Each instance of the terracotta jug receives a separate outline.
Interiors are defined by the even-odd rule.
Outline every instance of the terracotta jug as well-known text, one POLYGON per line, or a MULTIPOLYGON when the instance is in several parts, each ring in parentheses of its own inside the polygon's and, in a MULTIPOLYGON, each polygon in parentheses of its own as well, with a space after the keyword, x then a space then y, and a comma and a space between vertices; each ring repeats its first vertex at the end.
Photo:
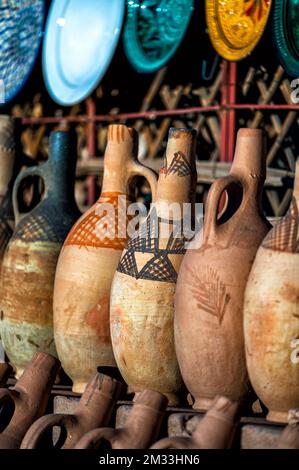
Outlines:
POLYGON ((110 428, 101 428, 95 429, 89 432, 82 437, 75 447, 77 449, 100 449, 102 445, 107 450, 107 444, 113 449, 144 449, 149 447, 156 440, 159 435, 167 404, 167 398, 158 392, 146 390, 139 394, 138 398, 134 404, 124 427, 116 429, 110 428))
POLYGON ((79 215, 74 196, 74 183, 76 160, 76 144, 72 135, 62 131, 58 131, 51 134, 49 148, 49 158, 47 162, 39 166, 25 170, 17 178, 14 186, 13 197, 14 212, 17 225, 8 246, 3 260, 1 286, 2 291, 0 328, 5 351, 16 371, 16 375, 18 379, 35 351, 42 351, 56 355, 53 333, 53 290, 56 265, 61 246, 70 228, 79 215), (21 182, 25 177, 38 175, 44 180, 45 192, 43 200, 30 212, 25 215, 20 214, 18 208, 18 189, 21 182))
MULTIPOLYGON (((55 449, 60 448, 69 449, 74 447, 81 437, 89 431, 109 424, 113 412, 117 401, 120 397, 123 388, 123 384, 103 374, 96 373, 89 382, 81 398, 74 414, 52 414, 43 416, 33 423, 27 432, 22 442, 21 449, 45 448, 46 441, 53 428, 57 426, 65 431, 61 434, 65 438, 60 438, 56 444, 55 449)), ((52 439, 48 447, 53 447, 52 439)))
POLYGON ((27 365, 23 374, 14 387, 0 389, 1 422, 0 445, 0 449, 16 449, 20 447, 23 437, 33 422, 45 413, 52 387, 54 383, 60 364, 59 360, 52 356, 44 353, 35 353, 32 359, 27 365))
POLYGON ((6 383, 9 377, 12 372, 13 371, 11 366, 7 363, 0 363, 0 387, 3 387, 6 383))
POLYGON ((152 205, 149 215, 140 228, 138 234, 129 240, 125 249, 113 280, 111 299, 111 333, 113 348, 117 365, 131 392, 139 392, 145 389, 155 390, 167 395, 170 405, 178 403, 178 394, 182 384, 174 348, 173 332, 174 294, 178 271, 185 249, 185 238, 175 231, 181 227, 183 204, 193 201, 196 180, 195 157, 195 148, 196 132, 183 129, 173 129, 169 133, 165 166, 161 169, 158 182, 156 203, 152 205), (180 213, 172 215, 169 208, 172 203, 177 203, 180 213))
POLYGON ((126 226, 129 219, 126 214, 129 198, 130 183, 136 175, 144 176, 150 184, 153 196, 155 196, 156 174, 137 161, 138 144, 138 135, 136 131, 123 125, 109 125, 108 140, 104 160, 104 173, 101 197, 77 222, 67 237, 60 255, 56 273, 54 295, 54 328, 56 347, 64 369, 73 381, 73 392, 82 393, 91 375, 95 373, 98 366, 116 366, 111 344, 109 321, 109 308, 111 283, 126 240, 126 226), (107 212, 111 206, 115 213, 107 212))
POLYGON ((217 397, 212 404, 211 408, 207 412, 205 416, 198 422, 196 429, 191 437, 182 437, 166 438, 159 441, 150 448, 154 449, 226 449, 231 447, 232 441, 236 430, 237 418, 237 413, 240 405, 236 402, 232 402, 225 397, 217 397))
POLYGON ((288 424, 283 431, 279 439, 277 447, 279 449, 299 449, 299 409, 293 409, 289 410, 288 417, 288 424))
POLYGON ((244 327, 247 363, 250 379, 255 390, 261 400, 269 410, 267 418, 274 421, 286 422, 289 409, 299 407, 299 258, 299 161, 297 161, 296 168, 294 193, 290 208, 286 216, 272 229, 264 240, 258 252, 250 274, 246 290, 244 308, 244 327))
POLYGON ((262 191, 266 173, 262 131, 258 130, 241 129, 238 133, 235 155, 229 176, 215 181, 209 192, 205 208, 205 217, 203 230, 197 234, 198 247, 187 251, 181 267, 178 279, 175 298, 175 319, 174 323, 176 351, 183 379, 189 391, 195 400, 193 407, 197 409, 208 409, 216 395, 226 396, 236 402, 247 396, 249 388, 245 359, 243 328, 243 307, 244 293, 249 273, 258 247, 270 227, 262 211, 261 204, 262 191), (227 195, 227 203, 222 215, 218 216, 218 209, 221 198, 225 190, 227 195))

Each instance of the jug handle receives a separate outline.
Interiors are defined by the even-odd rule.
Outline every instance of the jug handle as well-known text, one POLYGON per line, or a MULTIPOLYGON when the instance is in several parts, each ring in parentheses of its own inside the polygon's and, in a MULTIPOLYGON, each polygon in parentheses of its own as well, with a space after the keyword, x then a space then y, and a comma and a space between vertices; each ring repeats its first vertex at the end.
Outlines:
POLYGON ((145 166, 138 162, 134 161, 128 163, 128 176, 131 180, 134 176, 143 176, 148 182, 149 183, 152 195, 152 202, 155 202, 156 198, 157 182, 157 174, 151 169, 145 166))
POLYGON ((40 442, 47 431, 55 426, 59 426, 65 428, 68 434, 69 433, 68 426, 69 424, 73 424, 74 420, 74 415, 58 414, 49 414, 51 415, 42 416, 31 425, 23 439, 21 446, 21 449, 34 449, 38 448, 40 442))
MULTIPOLYGON (((116 435, 116 430, 112 428, 98 428, 88 432, 79 440, 74 449, 98 449, 102 439, 110 442, 112 449, 113 447, 111 440, 116 435)), ((117 430, 118 433, 121 430, 117 430)))
MULTIPOLYGON (((32 176, 37 176, 41 177, 44 181, 46 184, 45 179, 44 173, 41 169, 39 165, 34 167, 28 168, 20 172, 15 181, 13 189, 13 193, 12 197, 14 216, 15 216, 15 220, 16 226, 18 223, 26 213, 23 213, 23 214, 19 212, 18 199, 18 195, 19 187, 22 181, 26 178, 32 176)), ((42 167, 47 164, 44 164, 40 166, 42 167)))
POLYGON ((4 388, 3 388, 1 389, 0 390, 0 407, 1 411, 10 406, 14 408, 12 414, 6 427, 8 426, 15 412, 16 406, 16 397, 14 392, 8 389, 4 388))
MULTIPOLYGON (((217 224, 218 214, 218 209, 221 197, 225 190, 233 183, 240 184, 242 187, 244 192, 244 184, 242 180, 238 177, 234 175, 229 175, 225 177, 215 181, 212 185, 209 191, 206 204, 206 209, 204 221, 204 226, 203 233, 204 241, 207 242, 210 236, 215 234, 217 230, 220 226, 217 224)), ((237 210, 239 212, 244 201, 244 195, 241 203, 237 210)))

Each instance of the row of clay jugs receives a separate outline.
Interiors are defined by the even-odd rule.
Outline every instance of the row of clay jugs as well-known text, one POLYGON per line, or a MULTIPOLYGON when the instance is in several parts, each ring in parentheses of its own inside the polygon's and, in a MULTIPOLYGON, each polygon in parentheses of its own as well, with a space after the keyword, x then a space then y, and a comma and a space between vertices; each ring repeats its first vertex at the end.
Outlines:
POLYGON ((69 449, 74 447, 80 439, 83 436, 89 431, 98 427, 107 426, 109 423, 117 401, 120 397, 123 388, 123 384, 108 376, 98 373, 96 373, 88 383, 77 407, 73 414, 52 414, 43 416, 33 423, 27 432, 22 442, 21 449, 27 449, 53 447, 52 436, 52 431, 55 426, 61 428, 61 433, 54 447, 59 448, 69 449))
POLYGON ((262 211, 261 204, 262 191, 266 173, 265 155, 263 149, 263 136, 260 130, 241 129, 238 133, 234 160, 228 176, 215 181, 210 190, 206 204, 203 230, 197 236, 198 247, 187 251, 181 267, 176 288, 174 330, 176 351, 183 379, 188 389, 195 401, 193 407, 197 409, 208 409, 215 396, 222 395, 236 401, 245 398, 249 390, 249 383, 246 369, 243 328, 243 309, 244 293, 248 276, 258 248, 270 227, 262 211), (228 200, 222 214, 218 216, 220 200, 226 190, 228 200))
POLYGON ((287 422, 288 409, 299 407, 299 161, 296 166, 294 193, 288 213, 268 234, 259 249, 250 274, 245 294, 244 313, 244 327, 247 365, 251 382, 259 397, 269 410, 267 418, 273 421, 287 422))
POLYGON ((101 428, 95 429, 85 434, 80 440, 75 447, 77 449, 99 449, 103 448, 107 449, 107 444, 112 449, 145 449, 155 442, 159 435, 165 412, 168 401, 166 397, 158 392, 147 390, 140 393, 135 402, 124 426, 116 429, 110 428, 101 428))
POLYGON ((165 165, 160 171, 157 189, 157 197, 146 220, 141 226, 137 235, 130 239, 124 251, 113 280, 111 298, 111 313, 110 317, 112 344, 117 365, 131 392, 140 392, 145 389, 155 390, 167 395, 170 404, 177 404, 182 383, 174 348, 173 331, 174 297, 177 275, 185 249, 185 240, 181 234, 182 206, 194 199, 196 179, 195 152, 196 131, 172 128, 169 132, 165 165), (170 206, 176 202, 180 210, 180 215, 171 213, 170 206))
POLYGON ((15 217, 17 224, 4 256, 2 266, 1 288, 2 292, 1 305, 1 335, 6 353, 10 361, 16 370, 16 378, 20 377, 25 367, 35 351, 42 351, 56 355, 53 333, 53 292, 55 271, 59 253, 63 242, 70 228, 79 215, 74 196, 74 182, 76 162, 76 144, 74 135, 61 131, 51 133, 49 147, 49 158, 47 162, 39 166, 25 170, 17 177, 13 192, 13 202, 15 217), (29 176, 39 176, 44 180, 45 190, 43 199, 33 210, 25 215, 18 212, 18 189, 22 180, 29 176))
POLYGON ((0 449, 16 449, 20 447, 23 438, 32 423, 45 413, 53 384, 60 366, 60 362, 53 356, 41 352, 35 354, 26 367, 21 377, 13 388, 0 388, 1 427, 0 436, 0 449))
POLYGON ((101 197, 79 220, 72 229, 65 242, 60 255, 56 273, 54 295, 54 328, 56 347, 64 369, 73 382, 73 392, 82 393, 91 375, 95 373, 98 366, 116 366, 111 345, 109 321, 109 308, 111 283, 126 240, 126 226, 129 220, 126 213, 130 195, 130 184, 136 175, 144 176, 150 184, 153 197, 155 196, 156 176, 154 172, 137 162, 138 136, 136 131, 123 125, 109 125, 108 140, 104 158, 104 173, 101 197))
POLYGON ((210 408, 202 419, 199 420, 195 430, 190 437, 176 437, 163 439, 154 444, 151 448, 154 449, 223 449, 230 448, 232 443, 237 426, 238 420, 238 415, 239 403, 231 401, 225 397, 216 397, 210 408))

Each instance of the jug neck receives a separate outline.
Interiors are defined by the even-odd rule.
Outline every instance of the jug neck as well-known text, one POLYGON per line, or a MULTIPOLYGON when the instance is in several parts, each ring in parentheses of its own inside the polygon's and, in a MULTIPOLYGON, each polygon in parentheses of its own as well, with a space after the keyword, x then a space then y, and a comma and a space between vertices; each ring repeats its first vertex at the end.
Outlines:
POLYGON ((59 131, 61 130, 52 132, 49 144, 49 156, 48 161, 45 167, 46 191, 49 196, 53 196, 57 199, 68 204, 75 203, 74 189, 75 185, 75 175, 77 155, 76 144, 76 137, 74 132, 59 131))
POLYGON ((108 138, 104 158, 104 171, 102 187, 102 193, 115 193, 128 194, 129 190, 129 180, 130 176, 128 171, 129 163, 137 160, 138 148, 138 135, 135 130, 124 125, 110 125, 108 128, 108 138))
POLYGON ((162 202, 168 204, 175 203, 184 204, 182 203, 194 202, 196 183, 196 167, 195 158, 196 132, 197 131, 193 130, 170 128, 164 166, 161 168, 157 188, 157 204, 162 202))

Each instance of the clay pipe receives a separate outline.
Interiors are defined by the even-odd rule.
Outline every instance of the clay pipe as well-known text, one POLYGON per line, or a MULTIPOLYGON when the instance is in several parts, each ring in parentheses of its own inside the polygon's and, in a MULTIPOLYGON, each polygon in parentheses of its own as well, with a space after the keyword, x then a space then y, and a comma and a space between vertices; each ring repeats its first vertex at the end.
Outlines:
POLYGON ((35 420, 45 413, 52 386, 54 383, 60 364, 59 360, 48 354, 37 352, 33 357, 14 387, 5 389, 0 389, 0 407, 1 411, 0 418, 0 449, 15 449, 20 447, 23 438, 28 429, 35 420))
POLYGON ((283 431, 279 439, 277 447, 279 449, 299 449, 299 409, 293 409, 289 411, 288 424, 283 431))
POLYGON ((65 438, 62 443, 60 438, 54 447, 68 449, 73 448, 80 438, 89 431, 101 426, 108 425, 113 411, 123 389, 123 384, 108 376, 98 373, 96 373, 92 378, 87 385, 74 414, 52 414, 41 417, 29 428, 22 442, 21 449, 30 449, 45 447, 45 438, 49 437, 49 432, 54 426, 58 426, 64 429, 64 434, 65 438))
POLYGON ((9 363, 0 363, 0 387, 2 387, 6 384, 9 377, 13 370, 9 363))
POLYGON ((217 397, 213 402, 211 407, 205 415, 199 422, 194 432, 191 437, 166 438, 159 441, 150 448, 154 449, 225 449, 231 446, 232 441, 236 427, 236 418, 239 407, 238 402, 233 402, 225 397, 217 397))
POLYGON ((104 446, 107 449, 107 445, 113 449, 144 449, 149 447, 157 438, 159 434, 165 411, 168 401, 166 397, 158 392, 154 391, 145 390, 138 395, 124 427, 116 429, 108 428, 99 428, 89 432, 79 441, 75 447, 77 449, 99 449, 104 446))

